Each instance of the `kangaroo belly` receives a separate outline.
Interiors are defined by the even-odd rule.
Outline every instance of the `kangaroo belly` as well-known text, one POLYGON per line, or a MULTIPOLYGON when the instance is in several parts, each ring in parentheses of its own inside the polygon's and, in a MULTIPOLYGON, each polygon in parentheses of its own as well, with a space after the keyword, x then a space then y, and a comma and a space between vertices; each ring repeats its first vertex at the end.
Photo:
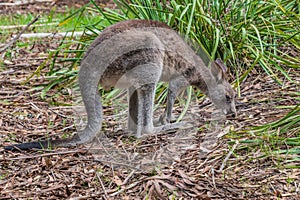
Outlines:
POLYGON ((149 48, 145 49, 141 49, 130 52, 123 55, 118 58, 109 65, 104 72, 100 80, 100 83, 104 89, 109 89, 113 87, 118 88, 127 88, 130 86, 134 86, 139 87, 139 85, 144 84, 158 82, 161 76, 163 68, 163 52, 158 49, 149 48))

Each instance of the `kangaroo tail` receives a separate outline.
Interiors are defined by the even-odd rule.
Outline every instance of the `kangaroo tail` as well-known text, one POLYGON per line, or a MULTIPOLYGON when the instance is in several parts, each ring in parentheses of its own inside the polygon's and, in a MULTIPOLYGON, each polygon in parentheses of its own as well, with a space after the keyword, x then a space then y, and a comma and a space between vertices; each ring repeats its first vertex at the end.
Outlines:
POLYGON ((15 150, 20 150, 39 149, 44 149, 56 147, 61 146, 65 147, 74 146, 74 144, 79 144, 80 142, 78 135, 74 135, 73 137, 64 139, 47 140, 43 140, 34 142, 30 142, 18 144, 7 146, 4 147, 4 150, 10 151, 15 150))
POLYGON ((52 141, 50 140, 46 140, 37 142, 32 142, 17 144, 9 146, 5 146, 4 149, 5 150, 9 151, 16 150, 20 150, 18 149, 22 150, 35 149, 41 149, 46 148, 50 146, 51 146, 52 141))

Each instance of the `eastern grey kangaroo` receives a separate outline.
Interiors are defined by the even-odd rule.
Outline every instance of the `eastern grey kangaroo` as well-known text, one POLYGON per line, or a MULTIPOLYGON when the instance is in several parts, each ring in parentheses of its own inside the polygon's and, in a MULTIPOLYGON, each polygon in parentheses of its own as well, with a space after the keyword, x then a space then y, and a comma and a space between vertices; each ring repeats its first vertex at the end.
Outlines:
POLYGON ((136 137, 140 137, 144 134, 151 133, 156 133, 165 129, 165 123, 170 121, 173 104, 179 90, 190 85, 196 86, 211 99, 215 106, 224 114, 235 113, 234 92, 230 85, 225 79, 226 68, 220 59, 210 62, 210 68, 208 68, 207 57, 203 58, 199 57, 186 42, 182 39, 180 35, 165 24, 159 21, 143 20, 129 20, 120 22, 106 28, 95 40, 87 51, 82 60, 79 75, 79 85, 88 118, 88 122, 84 130, 67 139, 41 141, 18 144, 4 147, 6 150, 19 149, 46 148, 49 146, 72 146, 78 144, 88 143, 94 139, 101 129, 102 117, 102 106, 98 89, 98 84, 102 85, 104 89, 117 88, 127 88, 129 99, 128 130, 135 133, 136 137), (169 82, 168 96, 167 101, 166 113, 162 115, 162 125, 158 127, 154 127, 153 122, 153 108, 156 84, 160 81, 169 82))

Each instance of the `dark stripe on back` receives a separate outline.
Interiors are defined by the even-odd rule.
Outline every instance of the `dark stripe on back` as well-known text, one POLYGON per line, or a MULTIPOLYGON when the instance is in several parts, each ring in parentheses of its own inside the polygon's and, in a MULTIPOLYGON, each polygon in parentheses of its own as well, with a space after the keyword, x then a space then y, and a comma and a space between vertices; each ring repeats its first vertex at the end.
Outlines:
POLYGON ((126 31, 132 29, 139 28, 143 28, 154 27, 171 29, 169 26, 164 23, 159 21, 149 20, 128 20, 120 22, 119 22, 104 29, 102 33, 97 37, 89 48, 86 52, 84 58, 88 55, 90 51, 94 49, 97 45, 101 44, 103 41, 108 39, 115 35, 126 31))

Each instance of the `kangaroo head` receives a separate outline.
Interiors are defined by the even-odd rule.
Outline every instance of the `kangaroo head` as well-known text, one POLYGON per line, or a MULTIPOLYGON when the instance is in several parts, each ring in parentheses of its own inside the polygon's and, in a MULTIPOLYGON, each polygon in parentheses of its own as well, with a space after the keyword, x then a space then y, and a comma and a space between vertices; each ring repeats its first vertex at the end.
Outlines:
POLYGON ((217 60, 211 62, 211 72, 216 82, 216 88, 212 88, 213 91, 209 91, 210 93, 210 97, 215 104, 219 109, 221 109, 224 114, 228 114, 232 113, 236 116, 235 99, 235 93, 228 81, 226 79, 226 73, 227 69, 225 65, 222 60, 218 58, 217 60))

